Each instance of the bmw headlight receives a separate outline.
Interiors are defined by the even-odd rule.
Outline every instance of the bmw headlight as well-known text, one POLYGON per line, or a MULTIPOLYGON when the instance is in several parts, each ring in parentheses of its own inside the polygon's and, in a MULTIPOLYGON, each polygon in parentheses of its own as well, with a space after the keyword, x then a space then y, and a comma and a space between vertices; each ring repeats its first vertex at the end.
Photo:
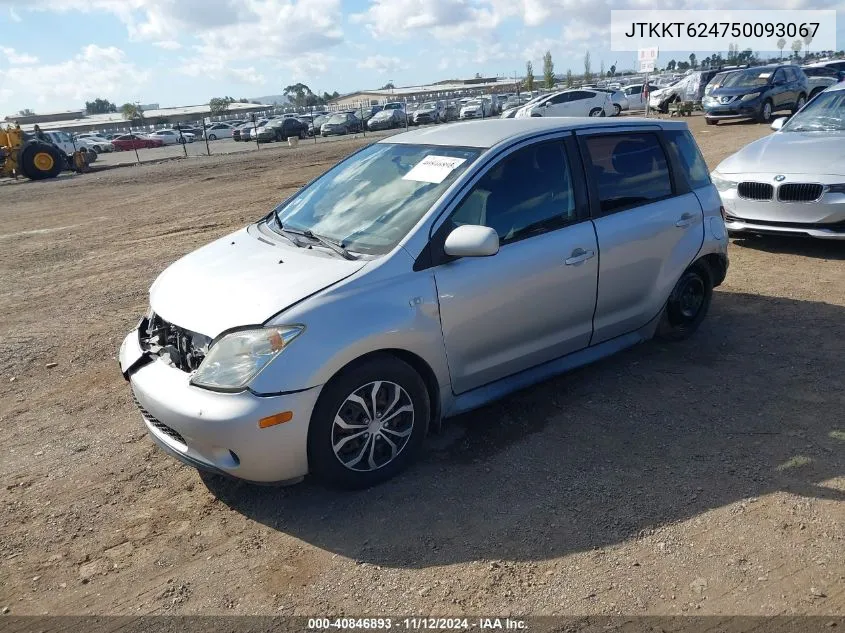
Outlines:
POLYGON ((211 347, 191 380, 192 384, 210 389, 232 391, 241 390, 304 330, 304 326, 292 325, 236 331, 226 335, 211 347))
POLYGON ((715 171, 711 173, 711 179, 713 183, 716 187, 719 192, 726 192, 737 187, 739 183, 726 178, 717 172, 715 171))
POLYGON ((752 92, 754 93, 749 93, 744 95, 741 97, 741 101, 750 101, 758 98, 761 94, 761 92, 752 92))

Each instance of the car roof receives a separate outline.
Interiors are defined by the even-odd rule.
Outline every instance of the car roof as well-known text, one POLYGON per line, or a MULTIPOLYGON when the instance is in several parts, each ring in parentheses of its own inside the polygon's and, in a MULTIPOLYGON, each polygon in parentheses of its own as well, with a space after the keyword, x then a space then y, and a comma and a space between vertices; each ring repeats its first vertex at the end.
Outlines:
POLYGON ((457 122, 441 127, 427 127, 394 135, 379 141, 381 143, 392 143, 489 148, 506 141, 527 139, 544 133, 589 128, 620 128, 629 129, 633 127, 659 127, 665 129, 686 129, 686 123, 673 121, 627 117, 622 121, 612 118, 607 119, 582 117, 530 117, 519 119, 491 119, 484 121, 473 121, 457 122))

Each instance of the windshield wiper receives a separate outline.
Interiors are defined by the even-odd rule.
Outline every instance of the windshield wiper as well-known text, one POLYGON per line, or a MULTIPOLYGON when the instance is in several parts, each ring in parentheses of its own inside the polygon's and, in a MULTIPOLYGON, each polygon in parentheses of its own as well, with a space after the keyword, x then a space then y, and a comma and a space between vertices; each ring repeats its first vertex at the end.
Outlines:
POLYGON ((286 229, 279 215, 279 210, 274 208, 273 214, 279 229, 280 234, 287 239, 292 242, 295 246, 303 248, 307 246, 295 237, 296 232, 286 229))
POLYGON ((306 230, 301 233, 306 237, 312 239, 329 248, 343 257, 348 260, 356 260, 358 258, 350 252, 340 243, 320 235, 316 234, 309 230, 306 230))
POLYGON ((311 239, 328 248, 348 260, 357 260, 358 258, 350 252, 340 243, 315 233, 308 229, 304 230, 296 230, 282 227, 282 230, 311 239))

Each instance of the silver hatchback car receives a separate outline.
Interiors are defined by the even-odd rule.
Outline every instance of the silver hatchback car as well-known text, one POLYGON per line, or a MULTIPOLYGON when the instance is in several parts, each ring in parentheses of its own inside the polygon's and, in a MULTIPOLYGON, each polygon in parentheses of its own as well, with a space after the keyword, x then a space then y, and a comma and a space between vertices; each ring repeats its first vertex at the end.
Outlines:
POLYGON ((446 417, 478 407, 514 391, 651 338, 682 339, 696 330, 728 268, 727 238, 719 195, 685 123, 626 119, 528 118, 462 123, 407 132, 365 147, 345 159, 254 223, 184 257, 162 272, 150 289, 150 310, 123 342, 118 357, 150 436, 165 451, 192 466, 256 482, 294 482, 309 473, 334 486, 364 488, 397 474, 417 456, 427 433, 446 417))

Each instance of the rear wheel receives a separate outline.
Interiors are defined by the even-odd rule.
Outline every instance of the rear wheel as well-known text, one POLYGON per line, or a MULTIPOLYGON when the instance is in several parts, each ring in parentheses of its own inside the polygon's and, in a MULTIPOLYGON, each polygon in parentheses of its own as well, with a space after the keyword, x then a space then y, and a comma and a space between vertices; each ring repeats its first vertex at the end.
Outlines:
POLYGON ((421 377, 408 364, 389 354, 378 354, 342 371, 325 386, 312 413, 308 437, 308 457, 310 469, 317 478, 331 486, 350 489, 365 488, 385 481, 409 466, 421 448, 427 429, 430 412, 429 396, 421 377))
POLYGON ((217 140, 217 138, 216 134, 210 134, 208 137, 209 140, 212 141, 217 140))
POLYGON ((616 103, 613 104, 614 112, 614 116, 620 116, 622 109, 620 105, 616 103))
POLYGON ((712 300, 712 277, 709 269, 706 264, 699 262, 689 268, 681 277, 676 284, 665 306, 656 334, 657 338, 664 340, 681 340, 689 337, 695 332, 706 315, 712 300))
POLYGON ((20 165, 21 173, 32 180, 38 180, 56 177, 62 171, 66 164, 66 159, 55 146, 38 141, 27 145, 21 152, 20 165))
POLYGON ((306 134, 305 130, 300 129, 299 136, 300 139, 303 140, 306 138, 306 134))
POLYGON ((800 94, 792 111, 792 114, 794 114, 804 106, 806 102, 806 98, 804 94, 800 94))
POLYGON ((604 115, 604 112, 602 108, 593 108, 589 113, 590 118, 591 117, 600 117, 604 115))
POLYGON ((705 117, 705 121, 707 125, 716 125, 718 124, 718 120, 717 119, 709 118, 705 117))

